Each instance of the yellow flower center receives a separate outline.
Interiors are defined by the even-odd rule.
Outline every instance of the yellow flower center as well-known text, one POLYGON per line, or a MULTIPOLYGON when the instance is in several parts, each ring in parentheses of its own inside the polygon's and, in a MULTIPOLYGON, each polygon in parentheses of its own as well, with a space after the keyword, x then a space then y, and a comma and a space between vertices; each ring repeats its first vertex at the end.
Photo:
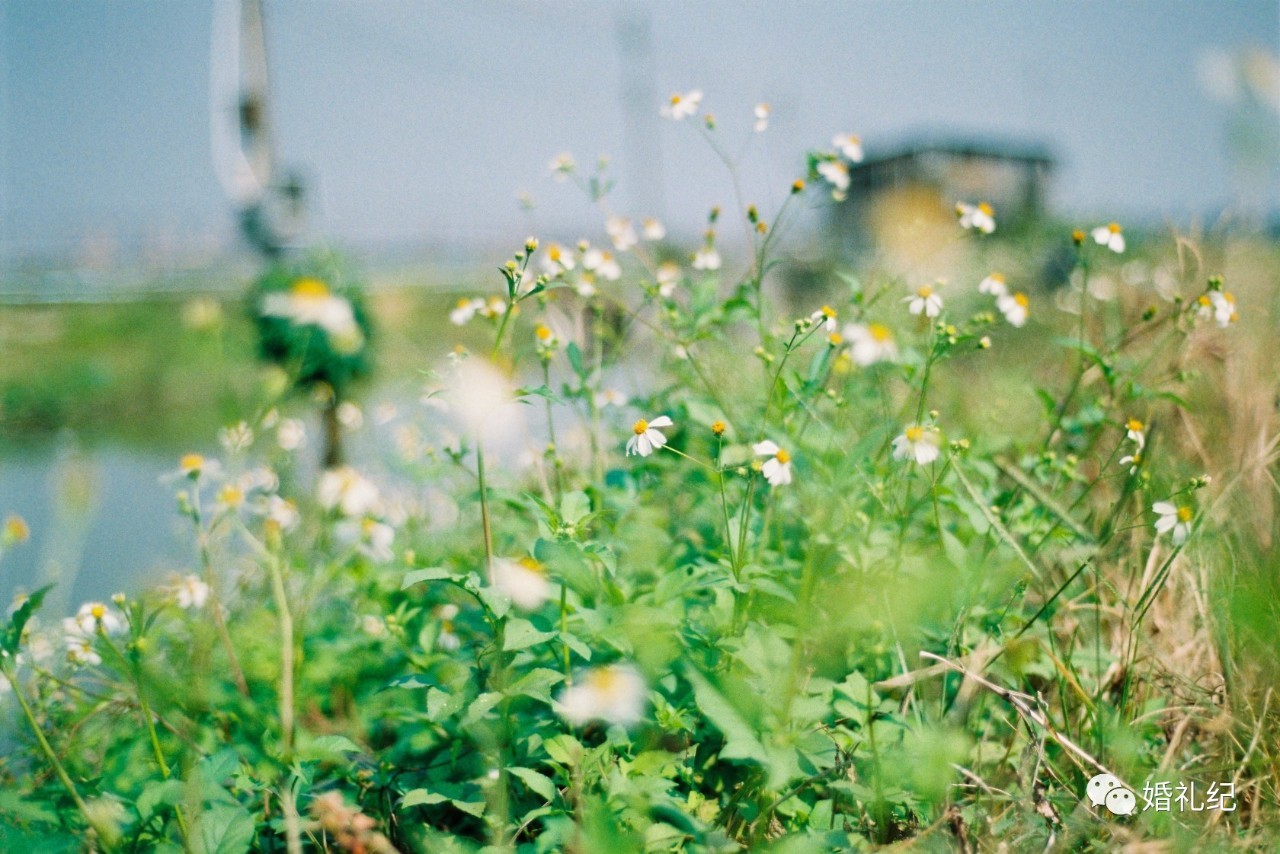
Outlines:
POLYGON ((1107 227, 1109 232, 1113 234, 1117 234, 1121 233, 1121 226, 1115 222, 1111 222, 1107 227))
POLYGON ((231 485, 227 485, 220 490, 218 494, 218 499, 224 504, 230 507, 239 507, 243 502, 244 497, 242 491, 236 487, 231 485))
POLYGON ((544 342, 548 340, 552 337, 552 331, 545 325, 540 324, 535 328, 535 333, 538 339, 544 342))
POLYGON ((874 340, 881 343, 887 342, 891 340, 892 334, 888 327, 877 323, 872 323, 868 328, 869 333, 874 340))
POLYGON ((1013 295, 1013 299, 1015 303, 1024 308, 1029 307, 1029 299, 1024 293, 1018 292, 1013 295))
POLYGON ((548 257, 554 262, 559 262, 562 256, 562 248, 557 244, 552 244, 548 250, 548 257))
POLYGON ((470 307, 470 299, 463 298, 458 300, 456 304, 456 308, 463 309, 470 307))
POLYGON ((978 210, 984 214, 991 217, 994 213, 993 208, 989 204, 985 202, 981 202, 978 206, 978 210))
POLYGON ((647 420, 641 419, 634 423, 633 427, 633 431, 637 436, 645 433, 649 426, 647 420))
POLYGON ((593 670, 586 677, 585 681, 591 688, 604 694, 610 694, 617 690, 620 684, 620 678, 617 669, 612 667, 605 667, 593 670))
POLYGON ((1144 429, 1144 424, 1140 421, 1135 419, 1131 419, 1126 422, 1127 431, 1139 432, 1144 429))
POLYGON ((780 449, 776 452, 775 457, 779 463, 786 464, 791 461, 791 456, 789 452, 784 449, 780 449))
POLYGON ((1083 243, 1085 236, 1084 230, 1076 229, 1072 233, 1072 238, 1074 242, 1078 244, 1083 243))
POLYGON ((517 563, 524 568, 534 573, 542 574, 545 570, 544 566, 537 560, 530 556, 526 556, 519 559, 517 563))
POLYGON ((828 336, 828 340, 831 346, 839 346, 843 341, 843 337, 838 333, 832 333, 828 336))
POLYGON ((931 286, 926 285, 919 288, 917 292, 917 295, 922 298, 927 299, 932 296, 933 290, 931 286))
POLYGON ((1208 295, 1201 295, 1198 299, 1199 304, 1204 307, 1210 307, 1212 304, 1212 302, 1208 295))
POLYGON ((1000 273, 991 273, 989 277, 991 280, 1002 283, 1005 282, 1005 276, 1000 273))
POLYGON ((182 457, 180 461, 180 468, 185 472, 199 471, 204 465, 204 460, 202 456, 198 454, 187 454, 182 457))
POLYGON ((682 96, 678 93, 672 95, 670 99, 670 103, 672 106, 676 106, 680 104, 682 100, 682 96))
POLYGON ((726 428, 725 422, 718 420, 711 425, 711 429, 714 435, 719 436, 725 432, 726 428))
POLYGON ((837 317, 837 313, 836 310, 825 304, 821 309, 820 313, 826 318, 831 319, 837 317))
POLYGON ((290 290, 294 296, 312 299, 320 299, 328 296, 330 292, 329 288, 323 281, 313 278, 303 278, 294 282, 290 290))
POLYGON ((1222 294, 1222 298, 1227 302, 1233 304, 1235 303, 1235 299, 1233 295, 1229 292, 1224 291, 1222 294))
POLYGON ((28 539, 30 535, 30 530, 25 520, 18 516, 14 515, 7 518, 5 524, 5 533, 8 538, 14 541, 24 541, 28 539))
POLYGON ((806 183, 802 180, 797 179, 793 183, 791 189, 793 193, 798 193, 804 190, 805 184, 806 183))
POLYGON ((100 621, 105 617, 105 606, 99 603, 95 603, 90 609, 90 613, 93 618, 100 621))
POLYGON ((914 443, 918 442, 923 438, 924 432, 923 428, 916 426, 912 426, 905 431, 905 435, 908 441, 909 442, 914 443))
POLYGON ((1180 522, 1186 523, 1191 521, 1193 517, 1192 511, 1189 507, 1184 506, 1177 508, 1177 516, 1180 522))
POLYGON ((378 523, 374 519, 366 517, 361 522, 361 527, 363 534, 367 536, 373 533, 378 523))

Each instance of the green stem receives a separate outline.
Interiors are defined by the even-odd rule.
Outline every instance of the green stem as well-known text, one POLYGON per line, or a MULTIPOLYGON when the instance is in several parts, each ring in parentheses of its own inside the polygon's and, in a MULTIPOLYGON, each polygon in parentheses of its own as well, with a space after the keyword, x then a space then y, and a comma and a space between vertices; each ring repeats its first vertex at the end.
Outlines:
MULTIPOLYGON (((281 670, 279 700, 279 713, 283 753, 286 763, 292 763, 295 737, 294 696, 294 644, 293 621, 288 602, 283 575, 277 555, 272 555, 266 559, 271 578, 273 595, 279 618, 281 661, 281 670)), ((291 854, 301 854, 302 850, 300 819, 292 786, 287 786, 281 797, 285 823, 287 851, 291 854)))

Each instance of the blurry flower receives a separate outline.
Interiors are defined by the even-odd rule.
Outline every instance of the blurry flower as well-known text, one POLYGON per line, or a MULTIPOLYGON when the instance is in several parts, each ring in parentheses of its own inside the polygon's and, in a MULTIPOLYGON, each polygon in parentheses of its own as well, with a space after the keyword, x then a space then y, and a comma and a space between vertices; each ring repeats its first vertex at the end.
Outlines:
POLYGON ((102 663, 101 657, 94 648, 91 639, 83 636, 68 636, 66 640, 67 648, 67 657, 69 662, 76 665, 96 666, 102 663))
POLYGON ((975 206, 962 202, 956 204, 956 211, 961 227, 965 229, 975 229, 985 234, 991 234, 995 229, 994 211, 988 203, 982 202, 975 206))
POLYGON ((30 530, 28 525, 22 517, 17 515, 10 515, 5 520, 2 534, 0 534, 0 544, 7 546, 26 541, 30 535, 30 530))
POLYGON ((714 271, 720 269, 722 262, 721 258, 717 250, 712 246, 704 246, 695 253, 692 265, 694 269, 714 271))
POLYGON ((325 470, 321 477, 317 489, 317 500, 325 510, 338 509, 344 515, 350 517, 360 517, 376 512, 379 505, 379 494, 376 486, 361 474, 349 466, 325 470))
POLYGON ((303 423, 300 419, 286 418, 281 421, 277 430, 277 442, 283 450, 292 452, 300 449, 306 445, 306 431, 303 423))
POLYGON ((629 665, 622 664, 592 668, 579 674, 573 684, 565 688, 556 699, 556 710, 570 725, 579 726, 597 720, 624 726, 634 725, 642 719, 647 698, 647 687, 643 678, 635 668, 629 665))
POLYGON ((913 459, 917 464, 924 465, 935 461, 940 455, 940 439, 936 428, 911 425, 900 435, 894 438, 892 445, 894 459, 913 459))
POLYGON ((544 358, 549 358, 559 345, 560 343, 559 339, 551 328, 544 324, 540 323, 535 328, 534 332, 536 345, 538 353, 544 358))
POLYGON ((666 437, 655 428, 674 426, 672 421, 666 414, 649 421, 643 419, 636 421, 633 427, 633 435, 626 443, 626 455, 638 454, 643 457, 648 456, 656 449, 663 447, 667 441, 666 437))
POLYGON ((832 143, 846 159, 857 164, 863 160, 864 154, 860 136, 849 133, 840 133, 833 138, 832 143))
POLYGON ((360 616, 359 621, 360 630, 371 637, 378 638, 384 637, 387 633, 387 627, 386 622, 381 615, 373 614, 365 614, 360 616))
POLYGON ((843 200, 850 183, 850 175, 848 166, 843 160, 832 157, 820 161, 816 167, 818 173, 829 183, 834 187, 832 196, 838 201, 843 200))
POLYGON ((658 287, 658 292, 661 297, 669 299, 673 294, 678 283, 680 274, 680 268, 676 263, 668 261, 659 265, 656 271, 656 279, 658 287))
POLYGON ((300 515, 294 502, 276 495, 269 495, 261 511, 268 521, 278 526, 282 530, 289 530, 296 526, 300 520, 300 515))
POLYGON ((195 480, 204 475, 214 476, 220 468, 216 461, 208 461, 200 454, 186 454, 179 461, 179 475, 195 480))
POLYGON ((594 395, 594 404, 599 410, 609 406, 621 407, 626 405, 629 401, 628 395, 611 388, 601 390, 594 395))
POLYGON ((246 422, 242 420, 236 424, 220 429, 218 434, 220 444, 230 453, 237 453, 244 450, 252 444, 254 436, 253 431, 246 422))
POLYGON ((1152 511, 1159 515, 1154 527, 1158 535, 1172 531, 1172 544, 1179 547, 1186 542, 1191 531, 1191 524, 1195 515, 1189 506, 1180 506, 1170 502, 1166 501, 1153 504, 1152 511))
POLYGON ((310 325, 318 327, 327 333, 334 348, 347 353, 356 351, 363 343, 363 336, 357 324, 353 307, 346 298, 332 294, 326 283, 314 278, 303 278, 296 281, 289 290, 265 294, 261 309, 262 315, 285 318, 297 325, 310 325))
POLYGON ((392 548, 395 532, 391 526, 372 518, 367 517, 360 520, 348 520, 339 527, 339 534, 345 541, 357 543, 357 550, 379 564, 393 560, 394 555, 392 548))
POLYGON ((1015 327, 1022 327, 1027 321, 1029 314, 1029 300, 1025 294, 1018 292, 1017 293, 1001 295, 997 300, 997 306, 1009 323, 1015 327))
POLYGON ((1097 244, 1105 246, 1114 252, 1121 253, 1125 252, 1126 244, 1121 227, 1118 223, 1113 222, 1105 226, 1100 226, 1092 230, 1092 237, 1097 244))
POLYGON ((664 224, 659 220, 653 217, 647 217, 642 222, 642 235, 646 241, 654 241, 661 240, 666 237, 667 232, 664 224))
POLYGON ((621 270, 619 265, 612 253, 591 246, 583 253, 582 262, 584 269, 597 274, 606 280, 615 281, 620 278, 621 270))
POLYGON ((487 319, 498 319, 504 314, 507 306, 506 302, 502 297, 496 296, 492 296, 479 307, 476 312, 487 319))
POLYGON ((1143 459, 1140 445, 1139 449, 1135 449, 1132 453, 1121 457, 1118 463, 1121 467, 1128 467, 1130 475, 1136 474, 1142 463, 1143 459))
POLYGON ((571 154, 566 152, 558 155, 550 161, 549 168, 552 172, 555 180, 560 181, 566 180, 568 176, 574 172, 576 168, 575 162, 571 154))
POLYGON ((771 486, 779 486, 791 483, 792 479, 791 466, 791 456, 789 452, 779 447, 773 442, 768 439, 753 445, 753 453, 771 457, 764 462, 761 471, 771 486))
POLYGON ((575 260, 573 251, 555 243, 548 245, 547 251, 541 260, 542 268, 547 275, 552 276, 572 270, 575 266, 575 260))
POLYGON ((337 418, 341 425, 349 430, 358 430, 363 424, 364 420, 361 408, 353 402, 349 401, 345 401, 338 405, 336 413, 337 418))
POLYGON ((436 640, 436 646, 443 651, 456 651, 461 647, 461 641, 455 631, 454 621, 460 611, 456 604, 447 603, 436 608, 436 615, 441 622, 440 631, 436 640))
POLYGON ((1136 443, 1140 448, 1145 446, 1145 425, 1140 421, 1136 419, 1130 419, 1125 422, 1126 436, 1127 439, 1136 443))
POLYGON ((1212 305, 1212 312, 1214 320, 1220 328, 1225 328, 1238 321, 1238 314, 1234 297, 1230 292, 1214 290, 1207 295, 1212 305))
POLYGON ((865 367, 878 362, 895 360, 897 356, 897 349, 890 330, 882 324, 873 323, 868 325, 854 324, 845 326, 843 336, 850 344, 850 356, 857 365, 865 367))
POLYGON ((242 490, 236 486, 231 484, 227 484, 220 489, 215 497, 215 501, 218 508, 222 510, 235 510, 242 506, 244 502, 244 494, 242 490))
POLYGON ((450 322, 456 326, 461 326, 466 324, 475 316, 477 312, 485 306, 485 301, 480 298, 463 298, 458 300, 454 308, 449 315, 450 322))
POLYGON ((910 314, 915 315, 923 314, 930 318, 937 317, 941 312, 943 304, 940 296, 936 294, 932 286, 926 285, 920 287, 915 294, 904 298, 903 302, 907 302, 910 314))
POLYGON ((106 634, 111 635, 116 634, 124 629, 124 624, 120 616, 102 602, 86 602, 79 608, 72 620, 80 635, 91 635, 100 629, 106 634))
POLYGON ((634 247, 638 243, 638 238, 630 219, 615 215, 611 215, 606 218, 605 229, 615 249, 620 252, 624 252, 634 247))
POLYGON ((699 90, 691 90, 686 93, 674 93, 670 98, 668 103, 661 108, 661 115, 678 121, 696 115, 703 93, 699 90))
POLYGON ((753 110, 754 120, 754 131, 758 133, 763 132, 767 129, 771 112, 771 104, 762 102, 756 105, 753 110))
POLYGON ((999 273, 993 272, 981 281, 979 285, 979 289, 980 293, 992 295, 998 297, 1008 294, 1005 276, 999 273))
POLYGON ((546 576, 544 567, 532 558, 526 557, 517 561, 505 558, 499 558, 494 560, 492 583, 497 590, 506 596, 518 607, 524 610, 532 610, 538 608, 550 597, 551 585, 546 576))
POLYGON ((207 601, 210 594, 210 587, 196 575, 189 574, 182 578, 174 590, 175 601, 181 609, 203 608, 207 601))
POLYGON ((812 313, 809 318, 810 322, 814 324, 822 324, 826 332, 833 333, 838 329, 837 314, 836 310, 828 305, 824 305, 821 309, 812 313))
POLYGON ((199 332, 207 332, 216 330, 221 326, 223 318, 221 305, 215 298, 204 296, 188 300, 183 307, 182 314, 183 324, 189 329, 199 332))

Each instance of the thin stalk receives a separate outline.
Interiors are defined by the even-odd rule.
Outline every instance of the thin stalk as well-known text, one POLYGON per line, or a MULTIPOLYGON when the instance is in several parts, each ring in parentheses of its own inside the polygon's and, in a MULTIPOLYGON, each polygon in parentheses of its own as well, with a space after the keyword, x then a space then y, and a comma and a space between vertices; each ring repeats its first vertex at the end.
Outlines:
MULTIPOLYGON (((266 559, 271 578, 273 595, 279 618, 281 669, 279 701, 279 713, 283 751, 286 761, 292 763, 295 737, 294 698, 294 645, 293 622, 278 556, 272 555, 266 559)), ((290 784, 281 798, 285 824, 287 849, 290 854, 301 854, 302 850, 300 817, 297 811, 295 796, 290 784)))
POLYGON ((483 537, 485 551, 486 563, 490 581, 493 579, 494 560, 492 535, 487 493, 487 483, 485 470, 484 455, 482 444, 477 440, 476 454, 483 537))
POLYGON ((199 484, 195 483, 191 491, 193 512, 196 526, 200 560, 205 582, 209 589, 210 608, 215 628, 228 659, 228 665, 239 693, 247 699, 251 697, 245 676, 238 660, 226 623, 208 544, 209 531, 203 528, 199 484))

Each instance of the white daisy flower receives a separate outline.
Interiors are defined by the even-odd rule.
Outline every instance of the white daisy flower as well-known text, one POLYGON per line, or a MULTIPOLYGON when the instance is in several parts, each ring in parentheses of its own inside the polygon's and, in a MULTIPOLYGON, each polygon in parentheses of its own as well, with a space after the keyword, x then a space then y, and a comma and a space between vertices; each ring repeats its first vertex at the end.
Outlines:
POLYGON ((324 509, 330 511, 337 509, 346 517, 361 517, 376 513, 380 505, 378 488, 372 482, 350 466, 341 467, 327 470, 321 476, 317 489, 317 499, 324 509))
POLYGON ((771 458, 764 462, 761 471, 764 476, 771 486, 779 486, 788 484, 792 482, 791 463, 791 454, 786 450, 781 448, 769 439, 753 445, 753 452, 757 455, 769 456, 771 458))
POLYGON ((276 434, 277 442, 283 450, 291 452, 303 448, 306 444, 306 431, 302 420, 291 418, 285 418, 280 421, 276 434))
POLYGON ((678 283, 680 275, 680 266, 673 262, 667 261, 659 265, 656 271, 656 278, 659 296, 669 299, 673 295, 678 283))
POLYGON ((578 674, 572 684, 564 689, 556 699, 555 709, 572 726, 581 726, 592 721, 600 721, 625 726, 634 725, 642 719, 647 701, 647 686, 641 674, 631 665, 621 664, 593 668, 578 674))
POLYGON ((1142 453, 1141 448, 1135 449, 1132 453, 1121 457, 1117 464, 1123 467, 1128 467, 1130 475, 1136 474, 1142 463, 1142 453))
POLYGON ((524 610, 533 610, 542 605, 551 595, 551 585, 541 564, 531 558, 524 558, 518 561, 500 557, 494 561, 491 584, 501 593, 507 597, 518 607, 524 610))
POLYGON ((549 168, 552 173, 555 180, 560 181, 566 180, 568 176, 574 172, 576 168, 576 164, 571 154, 565 152, 558 155, 551 160, 549 164, 549 168))
POLYGON ((67 657, 69 662, 76 665, 95 666, 102 664, 101 657, 94 648, 90 638, 78 636, 68 636, 66 640, 67 648, 67 657))
POLYGON ((1136 419, 1128 419, 1125 424, 1126 434, 1126 438, 1130 441, 1135 442, 1141 448, 1145 446, 1145 427, 1144 423, 1136 419))
POLYGON ((1110 249, 1114 252, 1121 253, 1125 252, 1126 244, 1121 227, 1118 223, 1112 222, 1107 225, 1094 228, 1091 233, 1095 242, 1110 249))
POLYGON ((209 586, 196 575, 188 574, 179 581, 173 592, 177 604, 181 609, 203 608, 209 598, 210 592, 209 586))
POLYGON ((849 133, 836 134, 832 141, 833 146, 846 158, 853 163, 859 163, 864 159, 864 153, 860 136, 849 133))
POLYGON ((979 293, 992 295, 998 297, 1004 296, 1008 293, 1005 276, 1001 273, 993 272, 983 279, 979 284, 979 293))
POLYGON ((72 619, 78 633, 85 636, 90 636, 94 634, 100 629, 106 634, 113 635, 117 634, 125 628, 124 623, 120 616, 102 602, 89 602, 83 604, 72 619))
POLYGON ((384 563, 391 561, 395 555, 392 548, 395 532, 392 526, 369 517, 358 520, 347 520, 340 524, 337 529, 339 536, 343 541, 356 544, 357 550, 375 562, 384 563))
POLYGON ((850 343, 850 356, 854 363, 862 367, 866 367, 881 361, 894 361, 897 357, 897 349, 891 331, 882 324, 873 323, 868 325, 856 324, 847 325, 843 331, 843 338, 850 343))
POLYGON ((633 427, 633 436, 626 442, 626 455, 638 454, 643 457, 649 456, 653 451, 662 447, 667 443, 667 437, 656 428, 673 426, 673 422, 666 414, 649 421, 643 419, 636 421, 633 427))
POLYGON ((1029 314, 1029 301, 1026 295, 1020 292, 1002 295, 997 300, 997 306, 1009 323, 1015 327, 1022 327, 1027 321, 1029 314))
POLYGON ((1168 501, 1153 504, 1152 509, 1159 517, 1155 523, 1155 529, 1158 535, 1172 531, 1172 543, 1176 546, 1180 546, 1185 543, 1190 534, 1194 514, 1190 506, 1180 506, 1168 501))
POLYGON ((507 303, 502 297, 496 296, 492 296, 481 305, 477 307, 477 313, 481 316, 487 319, 499 319, 505 312, 507 303))
POLYGON ((665 238, 667 231, 664 224, 659 220, 653 217, 647 217, 642 222, 642 236, 647 241, 657 241, 665 238))
POLYGON ((363 345, 363 336, 358 327, 352 305, 347 299, 333 294, 324 282, 313 278, 304 278, 295 282, 288 291, 282 291, 266 294, 262 301, 261 312, 264 316, 285 318, 297 325, 310 325, 318 327, 327 333, 331 343, 339 352, 350 353, 356 351, 363 345))
POLYGON ((720 269, 722 262, 721 257, 717 250, 712 246, 704 246, 695 253, 692 265, 694 269, 712 271, 720 269))
POLYGON ((826 333, 831 333, 836 332, 838 328, 837 313, 835 309, 825 304, 821 309, 812 313, 809 319, 812 324, 822 324, 826 333))
POLYGON ((606 218, 605 229, 615 249, 619 252, 624 252, 634 247, 638 242, 638 238, 630 219, 625 218, 615 215, 611 215, 606 218))
POLYGON ((338 405, 336 412, 337 419, 341 425, 349 430, 357 430, 363 426, 364 420, 363 413, 360 407, 353 402, 346 401, 338 405))
POLYGON ((627 395, 614 389, 605 389, 598 392, 594 395, 594 404, 598 409, 602 409, 608 406, 622 407, 628 403, 629 399, 627 395))
POLYGON ((904 433, 894 438, 892 445, 892 455, 897 460, 910 459, 921 465, 925 465, 934 461, 940 456, 940 438, 936 428, 911 425, 905 429, 904 433))
POLYGON ((458 301, 449 315, 450 322, 456 326, 461 326, 466 324, 475 316, 477 312, 485 306, 485 301, 480 298, 463 298, 458 301))
POLYGON ((843 194, 850 185, 850 172, 847 164, 841 160, 832 158, 823 160, 816 165, 817 172, 829 183, 834 187, 836 192, 843 194))
POLYGON ((678 121, 692 116, 697 113, 703 94, 700 90, 691 90, 686 93, 674 93, 660 111, 662 116, 678 121))
POLYGON ((582 258, 582 264, 584 269, 610 281, 615 281, 620 278, 621 269, 614 255, 610 252, 591 247, 584 252, 582 258))
POLYGON ((758 104, 754 107, 753 113, 755 121, 753 127, 756 133, 764 132, 768 127, 771 110, 771 104, 762 102, 758 104))
POLYGON ((576 263, 573 251, 553 242, 548 247, 540 262, 543 270, 549 276, 554 276, 574 269, 576 263))
POLYGON ((228 453, 237 453, 247 448, 252 444, 254 436, 253 431, 246 422, 242 420, 236 424, 220 429, 218 435, 220 443, 228 453))
POLYGON ((1212 291, 1208 295, 1213 307, 1213 316, 1215 321, 1220 328, 1225 328, 1238 321, 1238 314, 1234 296, 1230 292, 1222 291, 1212 291))
POLYGON ((934 290, 932 286, 926 285, 920 287, 915 294, 904 298, 903 302, 907 302, 909 311, 913 315, 924 315, 929 318, 935 318, 940 314, 943 306, 941 298, 934 290))
POLYGON ((180 460, 177 476, 184 477, 194 480, 202 478, 217 478, 221 473, 221 464, 216 460, 209 460, 199 454, 184 454, 180 460))
POLYGON ((269 521, 279 526, 280 529, 287 531, 295 527, 300 522, 300 515, 295 503, 278 495, 269 495, 260 507, 259 512, 269 521))
POLYGON ((987 202, 980 202, 977 206, 961 202, 956 204, 956 211, 961 227, 965 229, 975 229, 985 234, 991 234, 995 229, 994 211, 987 202))

